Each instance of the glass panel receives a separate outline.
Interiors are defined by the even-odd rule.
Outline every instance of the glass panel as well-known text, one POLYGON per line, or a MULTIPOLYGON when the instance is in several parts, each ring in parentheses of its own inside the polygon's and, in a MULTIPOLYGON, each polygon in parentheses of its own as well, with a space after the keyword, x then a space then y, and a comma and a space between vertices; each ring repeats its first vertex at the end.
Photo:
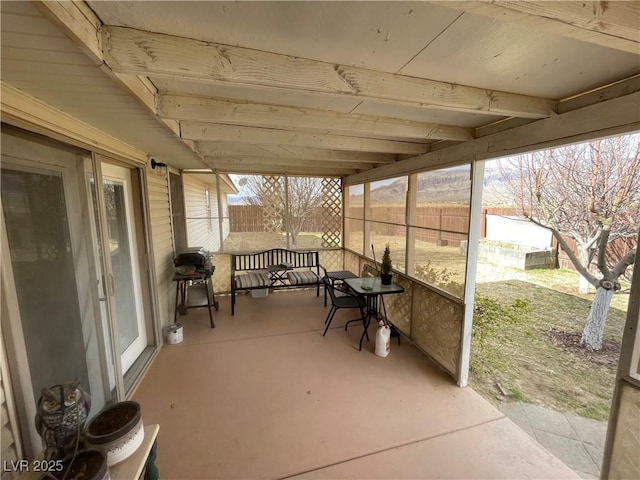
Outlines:
POLYGON ((372 182, 370 186, 370 212, 366 219, 404 225, 406 222, 406 203, 407 177, 401 177, 382 181, 372 182))
POLYGON ((322 206, 323 196, 322 179, 313 177, 288 177, 287 181, 288 191, 288 215, 286 223, 291 249, 317 249, 322 246, 322 206))
POLYGON ((415 226, 464 233, 468 232, 471 191, 471 169, 470 164, 456 167, 434 171, 424 172, 417 175, 417 209, 415 226))
POLYGON ((436 286, 462 299, 464 293, 466 262, 466 247, 468 236, 470 213, 471 185, 471 168, 469 164, 457 167, 420 173, 417 177, 417 206, 415 220, 415 226, 422 228, 412 228, 415 248, 415 277, 436 286))
POLYGON ((350 249, 358 253, 362 253, 363 244, 364 226, 364 221, 360 219, 353 219, 347 218, 345 221, 345 226, 346 230, 345 235, 345 247, 350 249))
POLYGON ((284 177, 276 176, 236 175, 232 174, 230 177, 238 188, 238 194, 227 194, 230 217, 230 232, 224 243, 225 251, 252 251, 273 248, 286 248, 287 239, 284 222, 285 204, 284 177))
POLYGON ((101 319, 102 335, 105 340, 105 355, 108 368, 108 377, 110 390, 115 387, 115 363, 113 359, 112 339, 109 327, 109 316, 107 306, 107 287, 105 283, 106 275, 104 270, 105 266, 105 252, 103 246, 102 237, 100 233, 101 227, 98 211, 98 205, 96 192, 95 179, 91 170, 87 176, 93 212, 92 225, 92 233, 97 249, 94 253, 95 257, 96 270, 98 278, 97 282, 99 290, 101 319))
POLYGON ((355 218, 364 219, 364 185, 356 185, 348 186, 347 188, 348 208, 345 212, 345 216, 349 218, 355 218))
MULTIPOLYGON (((391 253, 392 265, 394 269, 403 272, 405 271, 406 253, 406 227, 401 225, 395 225, 377 222, 370 222, 370 239, 375 249, 375 258, 377 262, 381 262, 384 249, 388 243, 391 253)), ((372 252, 366 248, 366 256, 373 257, 372 252)))
POLYGON ((114 279, 114 288, 116 300, 116 314, 118 321, 120 340, 120 348, 123 353, 139 335, 135 294, 131 261, 131 249, 125 203, 125 193, 123 185, 110 180, 105 180, 103 187, 105 199, 111 260, 114 279))
MULTIPOLYGON (((90 390, 85 348, 74 259, 62 175, 55 173, 35 173, 3 169, 1 181, 2 189, 2 201, 27 355, 35 400, 40 397, 42 388, 69 381, 77 377, 85 389, 90 390)), ((103 399, 96 398, 98 404, 103 399)), ((90 353, 97 356, 97 352, 90 353)))
POLYGON ((415 277, 427 283, 437 286, 459 298, 463 297, 465 281, 466 265, 466 244, 467 236, 463 234, 447 234, 448 240, 438 245, 435 240, 441 232, 437 231, 411 227, 415 237, 415 277))

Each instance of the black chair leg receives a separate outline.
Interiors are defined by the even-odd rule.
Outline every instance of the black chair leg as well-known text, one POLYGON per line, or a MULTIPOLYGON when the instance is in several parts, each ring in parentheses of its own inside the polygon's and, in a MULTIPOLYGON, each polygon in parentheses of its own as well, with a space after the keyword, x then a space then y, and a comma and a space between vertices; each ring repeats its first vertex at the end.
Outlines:
POLYGON ((325 336, 331 323, 337 309, 336 309, 332 307, 332 309, 330 313, 325 321, 326 325, 325 329, 323 333, 323 336, 325 336))

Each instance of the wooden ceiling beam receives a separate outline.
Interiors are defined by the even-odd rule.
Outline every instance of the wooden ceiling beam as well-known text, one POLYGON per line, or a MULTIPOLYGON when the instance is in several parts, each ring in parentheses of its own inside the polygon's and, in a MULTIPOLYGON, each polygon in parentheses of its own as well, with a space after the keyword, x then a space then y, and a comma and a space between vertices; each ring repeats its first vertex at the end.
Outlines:
POLYGON ((489 17, 502 22, 513 23, 614 49, 636 54, 640 53, 640 37, 638 33, 640 22, 640 1, 538 1, 506 0, 483 0, 481 1, 441 1, 433 2, 447 8, 451 8, 489 17))
POLYGON ((116 26, 106 26, 101 29, 105 61, 114 71, 147 75, 164 75, 218 82, 235 83, 260 87, 296 90, 328 95, 349 96, 408 106, 425 107, 494 115, 533 118, 546 118, 554 112, 557 102, 552 100, 425 79, 305 59, 279 54, 219 44, 116 26))
POLYGON ((158 114, 162 119, 187 120, 249 126, 289 129, 298 129, 303 131, 415 141, 430 140, 445 140, 466 141, 472 139, 472 129, 411 121, 385 117, 342 113, 333 111, 231 101, 216 98, 162 94, 157 97, 157 106, 158 114))
POLYGON ((191 140, 259 145, 276 145, 347 151, 388 153, 414 155, 425 153, 429 151, 429 145, 425 143, 416 143, 338 135, 322 134, 266 128, 216 124, 199 122, 181 121, 180 125, 182 138, 191 140))
POLYGON ((332 171, 340 170, 341 171, 349 170, 353 171, 358 170, 366 170, 374 167, 374 165, 360 162, 348 162, 344 161, 337 164, 333 162, 320 162, 312 159, 278 158, 274 158, 258 156, 232 157, 231 156, 217 157, 202 155, 207 164, 244 166, 249 165, 265 165, 283 167, 325 168, 332 171))
POLYGON ((319 160, 330 162, 341 162, 370 164, 382 164, 393 163, 396 159, 396 155, 351 151, 341 151, 288 146, 284 145, 260 145, 208 142, 195 142, 194 149, 201 155, 213 157, 260 157, 270 158, 319 160))
POLYGON ((273 165, 264 162, 251 164, 224 163, 211 158, 210 161, 206 162, 208 167, 214 172, 219 173, 227 173, 231 174, 236 173, 252 174, 256 175, 263 174, 286 174, 296 176, 316 176, 339 177, 356 174, 360 170, 354 169, 327 167, 321 165, 313 167, 303 167, 292 165, 282 166, 284 165, 273 165))

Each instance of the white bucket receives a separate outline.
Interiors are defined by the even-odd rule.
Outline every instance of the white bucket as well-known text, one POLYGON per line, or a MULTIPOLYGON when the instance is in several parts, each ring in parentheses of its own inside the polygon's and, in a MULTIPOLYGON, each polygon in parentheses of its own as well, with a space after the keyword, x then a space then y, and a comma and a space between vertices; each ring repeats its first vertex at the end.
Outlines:
POLYGON ((167 327, 167 342, 170 344, 177 344, 183 342, 183 328, 181 324, 172 324, 167 327))
POLYGON ((269 290, 269 289, 264 288, 266 289, 254 289, 250 291, 250 296, 253 298, 264 298, 268 296, 269 290))

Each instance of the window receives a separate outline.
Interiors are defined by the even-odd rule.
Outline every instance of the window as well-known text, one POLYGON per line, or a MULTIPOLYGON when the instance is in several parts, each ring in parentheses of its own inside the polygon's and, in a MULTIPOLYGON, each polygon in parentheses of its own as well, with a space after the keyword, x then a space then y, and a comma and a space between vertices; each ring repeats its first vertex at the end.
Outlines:
POLYGON ((389 244, 394 269, 442 289, 459 298, 463 298, 466 269, 466 248, 469 230, 471 190, 471 165, 456 167, 414 174, 410 177, 401 177, 364 184, 352 185, 347 188, 345 215, 345 247, 369 258, 373 257, 371 246, 375 248, 376 260, 380 261, 385 246, 389 244))
POLYGON ((364 238, 364 185, 355 185, 347 187, 346 195, 345 216, 345 247, 362 254, 364 238))
POLYGON ((346 232, 345 247, 371 258, 375 255, 372 246, 375 250, 376 261, 380 261, 384 248, 388 243, 391 252, 393 268, 404 273, 406 269, 406 208, 407 176, 364 184, 349 186, 347 190, 347 204, 345 218, 346 232))
POLYGON ((380 262, 382 253, 387 243, 390 248, 393 268, 402 272, 406 272, 406 205, 407 177, 402 177, 370 183, 370 200, 366 218, 369 230, 369 245, 365 245, 365 256, 372 257, 373 252, 369 247, 373 246, 375 250, 376 260, 380 262))
POLYGON ((416 175, 416 208, 410 219, 410 235, 414 258, 412 275, 419 279, 436 286, 462 299, 464 290, 466 267, 466 248, 469 229, 471 190, 471 165, 424 172, 416 175))

